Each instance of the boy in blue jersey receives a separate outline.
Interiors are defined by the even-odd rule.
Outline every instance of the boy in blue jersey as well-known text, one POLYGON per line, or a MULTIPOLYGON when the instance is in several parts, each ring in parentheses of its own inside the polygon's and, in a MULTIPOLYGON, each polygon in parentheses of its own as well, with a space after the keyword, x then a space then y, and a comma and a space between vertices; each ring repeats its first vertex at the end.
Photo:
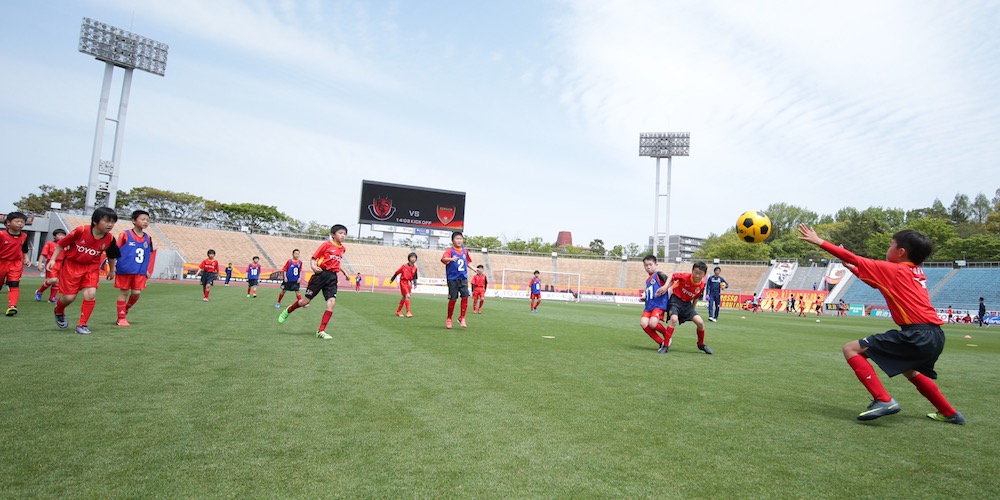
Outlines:
POLYGON ((301 300, 301 294, 299 293, 301 276, 302 262, 300 259, 300 253, 299 249, 294 249, 292 253, 292 259, 288 260, 283 268, 284 279, 281 288, 275 307, 280 309, 282 299, 286 291, 294 291, 296 295, 296 300, 301 300))
POLYGON ((540 272, 536 269, 529 284, 530 294, 529 298, 530 302, 530 312, 536 312, 541 301, 541 287, 540 272))
POLYGON ((141 292, 146 286, 148 277, 152 274, 154 268, 155 252, 152 241, 151 236, 144 232, 150 225, 148 212, 141 210, 137 210, 132 213, 133 228, 120 234, 117 242, 121 255, 115 264, 116 268, 115 286, 119 291, 117 301, 117 325, 123 327, 131 326, 127 319, 127 315, 130 309, 139 300, 141 292))
POLYGON ((260 276, 261 268, 259 263, 260 259, 258 255, 252 258, 252 263, 248 265, 247 274, 247 282, 248 286, 247 293, 247 298, 251 297, 251 292, 253 298, 257 298, 257 288, 260 276))
POLYGON ((729 287, 725 279, 721 277, 721 268, 716 266, 713 271, 713 276, 707 278, 706 285, 706 297, 708 301, 708 320, 714 322, 718 320, 719 311, 721 303, 721 289, 729 287))
POLYGON ((462 232, 456 230, 452 235, 452 247, 444 252, 441 261, 446 267, 446 277, 449 291, 448 314, 446 321, 446 329, 452 329, 452 317, 457 299, 461 297, 460 315, 458 321, 463 328, 467 327, 465 319, 468 303, 468 298, 470 294, 468 286, 468 266, 472 263, 468 252, 464 247, 464 237, 462 232))
POLYGON ((647 255, 643 260, 643 267, 649 275, 646 281, 644 290, 640 300, 644 302, 644 311, 640 319, 640 326, 659 346, 658 353, 663 354, 668 353, 669 343, 667 336, 667 331, 661 322, 668 307, 668 301, 669 297, 667 284, 670 278, 665 274, 657 271, 657 258, 653 255, 647 255))

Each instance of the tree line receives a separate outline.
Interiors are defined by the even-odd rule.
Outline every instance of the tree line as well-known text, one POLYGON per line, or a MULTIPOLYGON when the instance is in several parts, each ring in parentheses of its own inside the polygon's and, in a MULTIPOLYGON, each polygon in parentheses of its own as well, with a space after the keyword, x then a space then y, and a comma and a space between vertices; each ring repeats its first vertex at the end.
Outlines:
MULTIPOLYGON (((764 243, 753 245, 742 242, 735 234, 735 223, 727 233, 710 235, 693 257, 704 259, 767 261, 773 259, 819 260, 828 257, 823 251, 798 239, 796 229, 801 222, 814 227, 821 236, 860 255, 873 258, 882 258, 894 232, 906 228, 916 229, 929 236, 935 244, 936 249, 930 260, 1000 261, 1000 188, 991 199, 981 192, 972 198, 959 193, 947 208, 938 198, 928 207, 908 211, 896 208, 872 207, 861 209, 846 207, 831 215, 820 215, 805 208, 783 203, 772 203, 764 211, 772 221, 772 236, 764 243)), ((126 214, 139 209, 149 212, 152 219, 177 224, 211 228, 248 229, 253 232, 273 232, 320 237, 328 235, 329 227, 314 221, 304 222, 288 216, 273 206, 249 203, 222 203, 196 195, 139 186, 128 191, 118 191, 118 211, 126 214)), ((496 236, 469 236, 465 237, 468 248, 525 253, 559 253, 579 256, 626 258, 642 257, 648 250, 648 246, 631 243, 607 247, 602 239, 595 239, 585 246, 558 247, 540 238, 507 240, 496 236)), ((41 214, 50 209, 51 203, 59 202, 64 210, 84 210, 87 187, 62 188, 42 184, 38 192, 27 195, 14 204, 21 212, 41 214)))

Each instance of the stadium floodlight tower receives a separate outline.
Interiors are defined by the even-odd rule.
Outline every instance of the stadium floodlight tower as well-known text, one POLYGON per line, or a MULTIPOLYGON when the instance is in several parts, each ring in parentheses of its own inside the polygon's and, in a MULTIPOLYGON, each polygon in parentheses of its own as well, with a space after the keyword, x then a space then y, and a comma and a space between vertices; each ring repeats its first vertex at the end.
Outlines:
POLYGON ((88 18, 83 18, 79 42, 79 51, 106 63, 97 120, 86 201, 86 211, 91 212, 96 208, 98 193, 107 193, 104 205, 113 209, 116 203, 121 153, 129 94, 133 70, 138 69, 160 76, 164 76, 168 49, 167 45, 88 18), (114 66, 125 69, 118 111, 117 119, 106 117, 114 66), (105 121, 115 122, 115 131, 112 156, 110 161, 101 160, 105 130, 105 121))
POLYGON ((652 254, 656 256, 659 238, 659 200, 662 196, 666 196, 666 226, 663 233, 664 247, 664 259, 668 258, 669 244, 669 230, 672 157, 677 156, 689 156, 690 132, 671 132, 669 133, 640 133, 640 139, 639 156, 656 157, 656 166, 654 224, 652 247, 652 254), (667 158, 667 179, 666 194, 661 195, 660 188, 660 158, 667 158))

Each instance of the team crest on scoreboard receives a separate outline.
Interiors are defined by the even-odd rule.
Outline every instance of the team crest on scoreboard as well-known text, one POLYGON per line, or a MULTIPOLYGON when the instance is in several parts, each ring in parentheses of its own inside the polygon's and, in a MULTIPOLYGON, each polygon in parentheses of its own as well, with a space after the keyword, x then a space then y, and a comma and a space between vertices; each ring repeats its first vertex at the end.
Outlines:
POLYGON ((392 217, 396 210, 391 199, 386 197, 379 196, 374 199, 372 204, 368 206, 370 213, 376 220, 383 221, 392 217))
POLYGON ((451 206, 437 205, 437 210, 436 210, 438 219, 442 224, 447 225, 454 220, 456 213, 456 206, 451 206))

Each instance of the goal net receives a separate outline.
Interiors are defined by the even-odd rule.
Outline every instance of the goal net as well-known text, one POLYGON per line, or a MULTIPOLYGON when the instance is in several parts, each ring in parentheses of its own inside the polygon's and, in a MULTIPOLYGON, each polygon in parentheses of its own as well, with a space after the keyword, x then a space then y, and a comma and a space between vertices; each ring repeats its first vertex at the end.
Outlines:
MULTIPOLYGON (((542 288, 542 300, 550 300, 579 301, 581 278, 580 273, 574 273, 539 271, 542 288)), ((530 295, 530 283, 533 277, 534 270, 512 269, 503 268, 501 272, 501 287, 498 294, 501 298, 519 298, 528 299, 530 295)))

